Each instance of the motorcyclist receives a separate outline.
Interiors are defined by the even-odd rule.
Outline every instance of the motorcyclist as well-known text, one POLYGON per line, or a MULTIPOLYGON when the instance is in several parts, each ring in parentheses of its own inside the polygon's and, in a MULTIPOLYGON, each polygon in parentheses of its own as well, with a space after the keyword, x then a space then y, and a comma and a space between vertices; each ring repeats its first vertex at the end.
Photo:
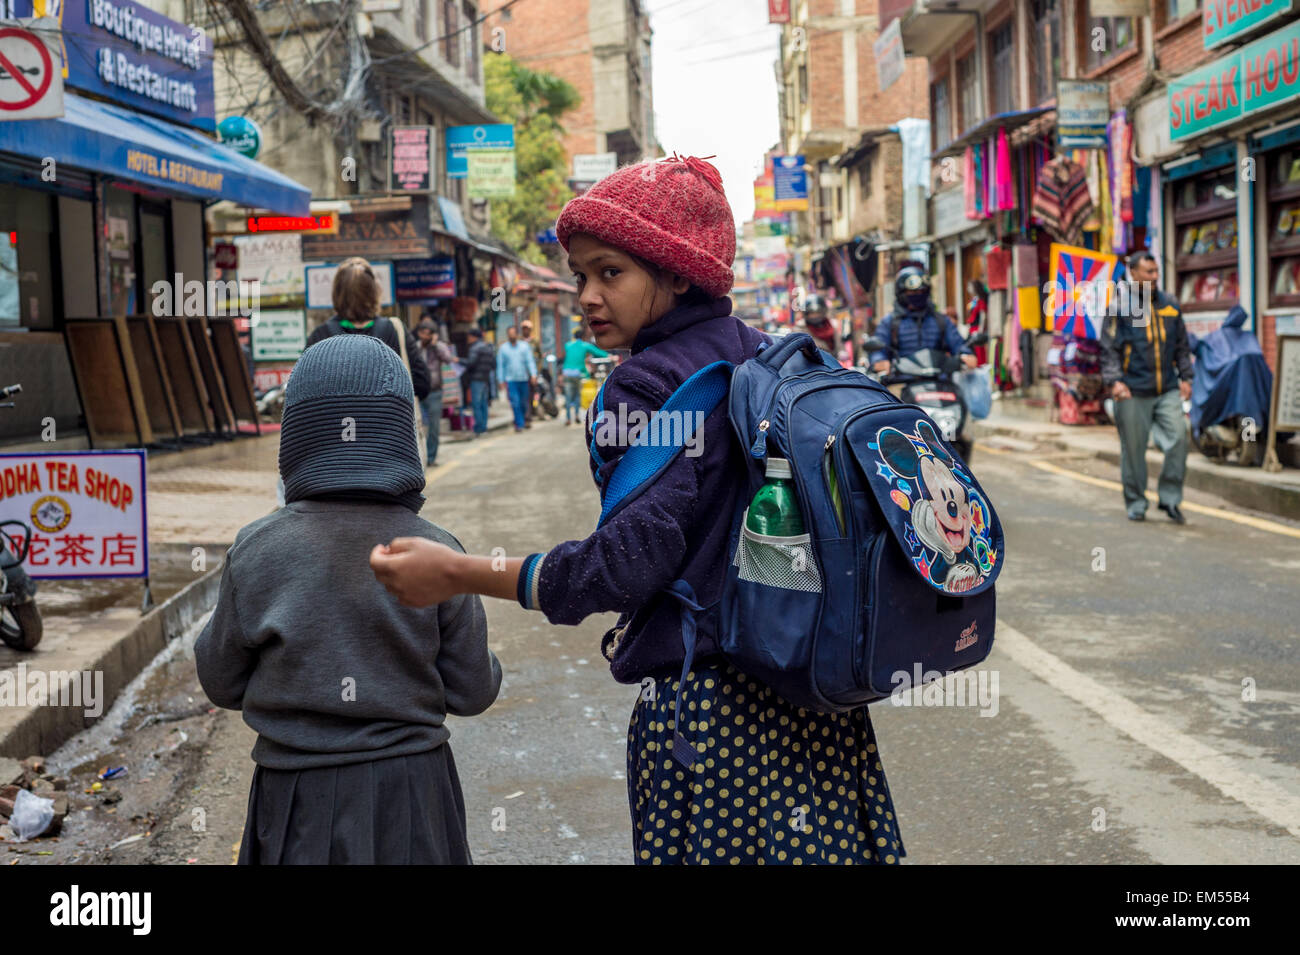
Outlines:
POLYGON ((966 367, 973 368, 978 363, 974 353, 962 338, 955 324, 936 309, 931 299, 929 275, 918 265, 909 263, 900 269, 895 280, 895 308, 879 323, 874 335, 887 346, 871 355, 873 370, 887 372, 892 360, 928 348, 935 349, 960 357, 966 367))

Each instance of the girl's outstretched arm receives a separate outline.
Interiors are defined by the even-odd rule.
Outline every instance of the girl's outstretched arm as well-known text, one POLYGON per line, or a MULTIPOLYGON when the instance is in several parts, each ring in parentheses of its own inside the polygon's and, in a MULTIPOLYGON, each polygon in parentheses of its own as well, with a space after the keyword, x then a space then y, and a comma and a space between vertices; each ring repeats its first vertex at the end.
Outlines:
POLYGON ((370 565, 379 581, 406 606, 426 607, 441 603, 458 594, 471 593, 511 600, 517 600, 519 575, 525 559, 468 555, 436 542, 423 538, 401 537, 386 545, 377 545, 371 552, 370 565))

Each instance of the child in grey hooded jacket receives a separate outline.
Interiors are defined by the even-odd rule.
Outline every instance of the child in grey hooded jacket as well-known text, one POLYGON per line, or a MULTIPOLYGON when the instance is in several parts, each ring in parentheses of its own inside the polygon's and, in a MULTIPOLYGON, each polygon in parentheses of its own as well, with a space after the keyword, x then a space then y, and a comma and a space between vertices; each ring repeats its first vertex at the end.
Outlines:
POLYGON ((255 769, 239 862, 243 864, 308 863, 470 863, 463 800, 444 725, 446 715, 473 716, 495 701, 501 681, 500 664, 488 648, 481 598, 465 594, 426 609, 403 608, 368 571, 367 554, 376 542, 402 535, 424 537, 463 551, 454 536, 420 517, 424 476, 416 444, 411 381, 395 352, 372 337, 339 335, 306 349, 287 383, 279 458, 287 505, 241 530, 225 560, 217 606, 194 647, 199 677, 207 696, 219 706, 242 710, 245 722, 260 734, 252 752, 255 769))

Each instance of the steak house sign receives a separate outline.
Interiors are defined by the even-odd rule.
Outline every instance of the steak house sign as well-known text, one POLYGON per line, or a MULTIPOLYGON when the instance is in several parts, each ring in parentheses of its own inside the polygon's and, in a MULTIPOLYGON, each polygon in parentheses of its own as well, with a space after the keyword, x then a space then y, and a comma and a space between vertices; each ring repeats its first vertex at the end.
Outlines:
POLYGON ((1276 32, 1246 44, 1221 58, 1171 81, 1168 86, 1171 139, 1175 141, 1187 139, 1239 119, 1251 113, 1284 103, 1300 95, 1300 21, 1294 21, 1276 32))
POLYGON ((355 256, 379 259, 390 259, 394 257, 429 257, 432 253, 427 198, 423 196, 411 196, 409 207, 376 209, 372 211, 357 211, 339 216, 338 234, 303 233, 302 238, 302 256, 305 261, 335 260, 355 256))

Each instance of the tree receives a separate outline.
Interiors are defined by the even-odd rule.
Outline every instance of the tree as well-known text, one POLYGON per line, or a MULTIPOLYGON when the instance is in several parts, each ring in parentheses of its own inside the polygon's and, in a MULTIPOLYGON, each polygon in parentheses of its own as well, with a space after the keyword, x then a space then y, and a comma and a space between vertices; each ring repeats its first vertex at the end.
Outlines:
POLYGON ((561 140, 564 130, 559 117, 577 106, 580 100, 578 92, 570 83, 554 75, 529 69, 503 53, 489 55, 484 62, 486 106, 489 110, 515 127, 516 189, 513 199, 492 199, 493 230, 526 259, 535 264, 544 264, 547 259, 535 240, 537 234, 552 226, 562 207, 574 195, 567 185, 567 158, 561 140))

